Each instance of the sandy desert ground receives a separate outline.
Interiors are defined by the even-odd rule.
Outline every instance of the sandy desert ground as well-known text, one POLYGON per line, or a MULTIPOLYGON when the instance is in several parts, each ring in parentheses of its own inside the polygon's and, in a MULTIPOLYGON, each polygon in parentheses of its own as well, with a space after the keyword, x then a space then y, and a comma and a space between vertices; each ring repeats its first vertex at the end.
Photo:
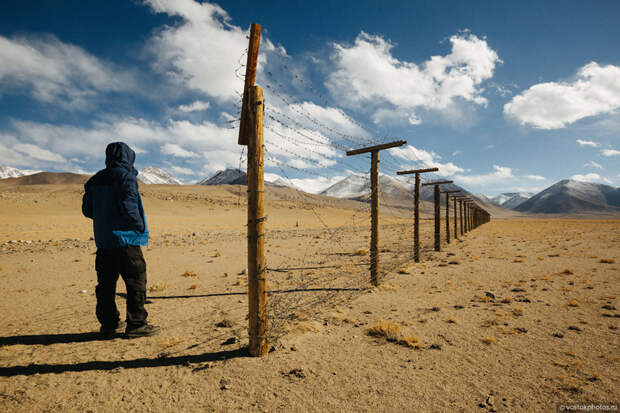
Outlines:
MULTIPOLYGON (((94 312, 94 248, 90 221, 80 216, 81 189, 80 185, 0 186, 0 278, 3 292, 0 304, 0 411, 100 412, 125 411, 465 411, 555 411, 558 404, 620 403, 620 354, 618 297, 620 293, 620 220, 539 219, 528 217, 494 220, 441 247, 443 252, 432 252, 432 220, 422 220, 422 263, 411 261, 411 211, 401 208, 382 208, 381 261, 387 271, 379 288, 368 288, 368 206, 361 203, 301 195, 291 190, 272 188, 267 192, 269 294, 272 352, 263 359, 246 356, 247 330, 245 210, 245 187, 142 187, 152 239, 144 251, 148 268, 150 321, 163 327, 163 334, 149 338, 100 340, 94 312)), ((122 314, 124 285, 120 281, 118 303, 122 314)))

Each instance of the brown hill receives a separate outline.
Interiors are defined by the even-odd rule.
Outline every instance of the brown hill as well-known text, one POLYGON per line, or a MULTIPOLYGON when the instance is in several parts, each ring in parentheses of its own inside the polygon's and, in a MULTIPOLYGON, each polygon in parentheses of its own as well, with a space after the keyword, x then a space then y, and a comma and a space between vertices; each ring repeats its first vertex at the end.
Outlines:
POLYGON ((18 185, 32 185, 55 184, 84 184, 90 177, 90 175, 86 175, 70 173, 41 172, 41 173, 13 178, 9 178, 2 180, 2 183, 18 185))

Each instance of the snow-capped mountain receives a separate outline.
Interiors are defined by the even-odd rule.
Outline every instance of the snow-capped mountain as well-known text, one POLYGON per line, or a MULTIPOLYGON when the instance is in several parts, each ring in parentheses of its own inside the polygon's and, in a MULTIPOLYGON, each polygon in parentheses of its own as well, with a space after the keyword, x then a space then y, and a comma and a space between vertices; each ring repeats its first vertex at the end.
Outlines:
POLYGON ((212 177, 206 178, 202 180, 197 183, 199 185, 220 185, 224 184, 235 185, 247 185, 247 174, 243 171, 236 169, 227 168, 227 169, 216 172, 212 177))
POLYGON ((368 176, 360 175, 350 175, 322 191, 320 194, 338 198, 356 198, 370 193, 370 180, 368 176))
POLYGON ((146 167, 140 171, 138 177, 143 183, 148 184, 165 184, 182 185, 183 182, 167 173, 167 172, 159 168, 153 167, 146 167))
POLYGON ((517 211, 539 213, 569 213, 593 211, 599 211, 620 212, 620 188, 616 188, 607 185, 591 183, 573 180, 562 180, 532 197, 515 208, 517 211))
POLYGON ((533 196, 534 194, 526 192, 516 192, 514 193, 503 193, 492 198, 491 197, 491 201, 499 205, 512 210, 533 196))
MULTIPOLYGON (((362 175, 352 174, 321 192, 320 194, 338 198, 356 199, 362 201, 368 201, 370 197, 370 177, 367 175, 362 175)), ((410 205, 413 201, 413 197, 407 187, 407 183, 403 180, 386 175, 380 173, 379 178, 379 189, 382 200, 392 204, 410 205)))
POLYGON ((36 170, 22 170, 9 166, 0 166, 0 179, 13 178, 29 175, 35 174, 41 172, 36 170))
POLYGON ((276 180, 272 181, 264 181, 267 183, 275 186, 282 187, 286 187, 291 188, 297 190, 301 190, 300 188, 295 185, 290 181, 286 178, 278 177, 276 180))

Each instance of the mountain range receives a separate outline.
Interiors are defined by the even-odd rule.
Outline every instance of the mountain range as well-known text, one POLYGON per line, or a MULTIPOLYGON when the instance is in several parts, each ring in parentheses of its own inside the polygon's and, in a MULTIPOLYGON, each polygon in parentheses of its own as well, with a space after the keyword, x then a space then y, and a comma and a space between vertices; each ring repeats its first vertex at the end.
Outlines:
POLYGON ((620 188, 615 188, 608 185, 590 183, 574 180, 562 180, 530 198, 515 208, 517 211, 535 213, 565 213, 588 212, 620 212, 620 188))
MULTIPOLYGON (((563 180, 536 194, 524 192, 505 193, 489 198, 481 194, 473 194, 454 184, 442 185, 442 190, 457 190, 473 199, 493 215, 505 215, 510 210, 520 213, 545 213, 568 214, 591 213, 620 214, 620 189, 607 185, 591 183, 574 180, 563 180)), ((90 175, 82 174, 44 172, 29 170, 22 170, 8 166, 0 166, 0 178, 12 183, 28 185, 45 184, 83 184, 90 175)), ((409 208, 413 203, 414 179, 380 174, 379 179, 381 202, 387 205, 409 208)), ((319 194, 332 197, 351 199, 366 202, 370 201, 370 180, 368 175, 351 174, 323 191, 319 194)), ((197 183, 201 185, 247 185, 247 174, 237 169, 225 169, 197 183)), ((184 183, 160 168, 148 167, 140 171, 138 178, 145 184, 161 184, 180 185, 184 183)), ((428 211, 434 197, 433 186, 423 186, 421 190, 422 209, 428 211)), ((287 179, 278 178, 266 185, 293 189, 303 191, 287 179)), ((441 200, 445 206, 445 198, 443 194, 441 200)))

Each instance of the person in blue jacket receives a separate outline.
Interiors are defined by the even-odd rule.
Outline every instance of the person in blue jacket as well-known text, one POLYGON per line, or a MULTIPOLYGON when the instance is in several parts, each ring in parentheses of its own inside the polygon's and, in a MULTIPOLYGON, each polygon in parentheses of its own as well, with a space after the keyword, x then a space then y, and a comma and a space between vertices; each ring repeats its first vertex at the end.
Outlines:
POLYGON ((147 245, 149 235, 137 180, 138 173, 134 167, 135 153, 129 146, 122 142, 108 144, 106 151, 106 168, 98 172, 86 182, 82 205, 82 213, 93 220, 94 237, 97 248, 95 266, 97 275, 96 298, 96 315, 101 325, 101 335, 110 336, 124 331, 128 337, 150 336, 160 332, 160 327, 148 324, 147 319, 148 313, 144 307, 146 300, 146 264, 141 249, 141 245, 147 245), (126 285, 126 322, 121 320, 115 301, 117 282, 120 273, 126 285))

